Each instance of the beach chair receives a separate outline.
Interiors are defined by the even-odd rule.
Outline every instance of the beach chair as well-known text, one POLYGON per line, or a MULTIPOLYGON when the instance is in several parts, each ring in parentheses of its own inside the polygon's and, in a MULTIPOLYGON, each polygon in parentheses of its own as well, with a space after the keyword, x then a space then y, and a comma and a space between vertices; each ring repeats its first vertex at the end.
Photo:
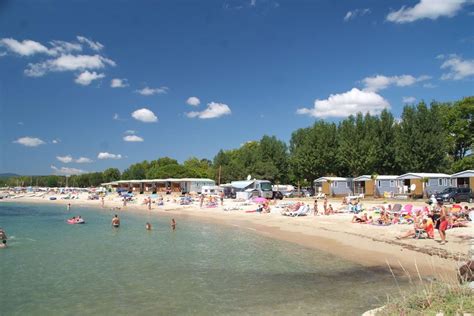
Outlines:
POLYGON ((302 205, 295 213, 294 211, 292 215, 291 213, 290 216, 295 217, 301 216, 305 216, 309 214, 310 210, 310 209, 309 205, 302 205))
POLYGON ((394 204, 394 205, 391 211, 389 212, 392 213, 399 213, 401 211, 402 207, 402 205, 400 204, 394 204))
POLYGON ((413 205, 411 204, 406 204, 403 208, 400 213, 403 214, 411 214, 413 210, 413 205))

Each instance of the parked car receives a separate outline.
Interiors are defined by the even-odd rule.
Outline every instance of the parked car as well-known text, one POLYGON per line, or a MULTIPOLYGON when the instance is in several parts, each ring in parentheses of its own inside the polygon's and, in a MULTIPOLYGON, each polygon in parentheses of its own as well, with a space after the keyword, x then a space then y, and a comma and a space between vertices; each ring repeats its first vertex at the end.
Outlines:
POLYGON ((473 197, 472 190, 469 188, 461 188, 449 187, 442 191, 442 192, 435 194, 435 198, 438 200, 446 201, 451 203, 466 202, 472 203, 473 201, 473 197))
POLYGON ((283 192, 277 191, 273 191, 273 194, 272 199, 277 199, 282 200, 284 197, 285 196, 281 193, 283 192))

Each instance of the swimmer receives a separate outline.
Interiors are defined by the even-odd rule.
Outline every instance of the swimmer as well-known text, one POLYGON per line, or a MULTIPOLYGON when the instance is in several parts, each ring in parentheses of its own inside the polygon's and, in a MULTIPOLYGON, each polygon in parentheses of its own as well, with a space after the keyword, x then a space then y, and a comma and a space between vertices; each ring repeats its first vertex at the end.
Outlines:
POLYGON ((176 224, 177 226, 175 219, 173 218, 171 222, 171 226, 173 231, 177 230, 176 229, 176 224))
POLYGON ((7 248, 7 240, 8 238, 5 232, 1 227, 0 230, 0 248, 7 248))
POLYGON ((151 230, 152 228, 151 224, 147 222, 145 226, 146 231, 147 230, 151 230))
POLYGON ((120 225, 120 220, 117 214, 116 213, 112 220, 112 226, 115 227, 119 227, 120 225))
POLYGON ((67 210, 70 211, 71 209, 71 203, 68 203, 67 206, 67 210))

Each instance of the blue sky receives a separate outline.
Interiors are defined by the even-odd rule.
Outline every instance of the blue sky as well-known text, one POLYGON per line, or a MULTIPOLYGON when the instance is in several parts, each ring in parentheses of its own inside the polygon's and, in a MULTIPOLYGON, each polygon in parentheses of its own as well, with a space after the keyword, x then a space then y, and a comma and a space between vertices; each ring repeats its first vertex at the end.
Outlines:
POLYGON ((387 106, 398 117, 404 104, 424 100, 452 101, 474 93, 474 6, 471 0, 358 1, 304 0, 136 1, 46 1, 0 1, 0 172, 13 172, 21 174, 62 174, 83 171, 99 171, 109 167, 125 168, 135 162, 169 156, 182 161, 192 156, 212 159, 219 149, 237 148, 246 141, 260 139, 265 133, 289 141, 293 130, 311 125, 317 119, 336 121, 358 111, 378 113, 387 106))

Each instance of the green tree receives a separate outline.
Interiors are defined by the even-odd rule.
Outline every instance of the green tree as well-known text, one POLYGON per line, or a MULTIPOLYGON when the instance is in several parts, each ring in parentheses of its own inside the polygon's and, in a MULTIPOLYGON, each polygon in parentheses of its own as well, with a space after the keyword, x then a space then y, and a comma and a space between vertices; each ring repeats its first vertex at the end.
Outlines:
POLYGON ((103 171, 103 180, 106 182, 110 182, 120 180, 121 176, 119 169, 115 168, 109 168, 103 171))

